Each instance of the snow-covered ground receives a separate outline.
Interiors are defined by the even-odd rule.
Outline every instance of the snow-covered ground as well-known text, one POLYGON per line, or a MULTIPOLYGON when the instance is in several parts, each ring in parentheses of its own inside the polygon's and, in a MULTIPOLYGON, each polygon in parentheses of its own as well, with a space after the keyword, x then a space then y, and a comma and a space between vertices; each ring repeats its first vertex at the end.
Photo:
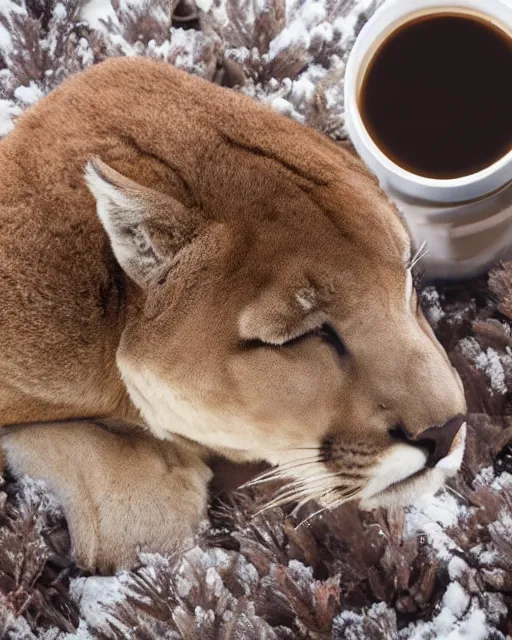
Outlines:
MULTIPOLYGON (((24 41, 14 27, 18 17, 27 15, 24 1, 0 0, 0 55, 9 63, 0 73, 0 138, 13 129, 17 117, 70 73, 95 63, 100 48, 104 55, 153 55, 206 77, 213 76, 217 51, 240 64, 247 79, 243 91, 291 117, 317 125, 310 105, 321 105, 322 131, 343 138, 343 75, 346 52, 363 18, 382 1, 285 0, 285 14, 267 46, 259 50, 252 43, 262 15, 271 10, 269 1, 239 2, 244 12, 243 24, 237 24, 230 12, 236 2, 196 0, 198 7, 209 14, 214 33, 207 36, 197 31, 170 27, 168 14, 156 2, 151 11, 153 23, 167 29, 168 36, 162 40, 129 37, 128 25, 143 5, 143 0, 123 0, 114 8, 109 0, 90 0, 73 22, 84 22, 90 31, 69 35, 69 3, 55 3, 47 33, 40 39, 40 50, 48 56, 47 68, 19 84, 14 57, 23 52, 24 41), (68 46, 66 57, 58 53, 63 40, 68 46), (299 64, 290 64, 291 52, 299 64)), ((506 612, 503 596, 498 592, 505 573, 492 535, 486 542, 461 547, 454 532, 474 518, 478 508, 448 489, 407 511, 403 538, 427 537, 431 549, 445 569, 447 584, 443 597, 428 621, 417 621, 396 632, 396 612, 383 601, 359 612, 345 610, 335 618, 333 637, 357 640, 368 637, 368 629, 381 630, 375 637, 414 640, 485 640, 506 612), (481 571, 488 571, 489 586, 481 585, 481 571)), ((113 577, 80 577, 71 581, 71 595, 81 614, 79 630, 67 634, 53 629, 40 636, 46 640, 92 640, 91 628, 107 631, 109 623, 128 638, 130 633, 108 609, 137 596, 129 571, 113 577)), ((149 582, 155 581, 161 573, 172 573, 179 598, 186 599, 192 587, 187 569, 191 564, 202 569, 207 589, 228 601, 232 595, 224 588, 222 574, 233 558, 222 549, 207 550, 197 545, 174 564, 169 559, 147 554, 141 559, 149 582)), ((512 353, 509 347, 500 353, 493 347, 482 348, 475 337, 466 337, 458 343, 457 351, 485 377, 493 394, 502 397, 509 391, 512 366, 512 353)), ((41 513, 57 513, 59 507, 40 484, 26 480, 21 491, 23 501, 41 513)), ((512 491, 512 476, 506 474, 496 477, 491 466, 481 471, 475 482, 500 495, 512 491)), ((432 326, 438 327, 447 317, 437 290, 430 286, 423 294, 432 326)), ((512 544, 512 520, 509 512, 501 511, 490 525, 498 536, 512 544)), ((236 569, 240 584, 249 586, 259 579, 256 566, 240 555, 236 569)), ((288 568, 298 580, 312 580, 310 569, 293 559, 288 568)), ((21 639, 32 637, 24 619, 12 623, 21 639)), ((213 611, 197 610, 197 619, 207 619, 213 611)), ((505 637, 493 630, 495 640, 505 637)), ((457 322, 456 314, 449 321, 457 322)))

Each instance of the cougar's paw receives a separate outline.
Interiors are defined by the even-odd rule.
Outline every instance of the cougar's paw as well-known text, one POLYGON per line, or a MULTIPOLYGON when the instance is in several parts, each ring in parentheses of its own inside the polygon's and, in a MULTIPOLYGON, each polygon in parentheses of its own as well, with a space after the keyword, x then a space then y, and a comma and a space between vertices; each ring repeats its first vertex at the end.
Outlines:
POLYGON ((36 426, 5 436, 1 442, 10 468, 15 475, 24 474, 44 480, 61 501, 68 521, 74 557, 78 565, 89 570, 110 573, 122 568, 129 568, 136 564, 139 551, 167 553, 176 550, 186 543, 205 514, 208 484, 212 472, 190 445, 181 442, 157 440, 146 434, 134 432, 113 433, 97 426, 74 423, 67 425, 36 426))

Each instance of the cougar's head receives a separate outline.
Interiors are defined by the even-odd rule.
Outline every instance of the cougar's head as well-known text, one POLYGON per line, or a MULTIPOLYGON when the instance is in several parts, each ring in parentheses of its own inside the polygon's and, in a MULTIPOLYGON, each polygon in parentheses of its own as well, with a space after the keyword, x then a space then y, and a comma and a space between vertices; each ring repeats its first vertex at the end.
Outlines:
POLYGON ((274 139, 271 146, 256 148, 221 135, 208 165, 203 164, 191 187, 195 205, 183 204, 163 183, 157 191, 138 184, 136 165, 128 178, 97 159, 88 164, 87 178, 114 253, 137 293, 127 311, 126 325, 118 351, 118 365, 132 399, 155 434, 162 438, 178 433, 238 460, 266 460, 277 467, 266 478, 285 476, 291 481, 276 501, 319 499, 329 506, 353 498, 368 506, 410 503, 419 493, 434 491, 460 467, 465 434, 464 415, 466 409, 461 382, 424 317, 413 281, 414 248, 402 220, 372 177, 352 155, 299 125, 288 126, 281 139, 274 139))

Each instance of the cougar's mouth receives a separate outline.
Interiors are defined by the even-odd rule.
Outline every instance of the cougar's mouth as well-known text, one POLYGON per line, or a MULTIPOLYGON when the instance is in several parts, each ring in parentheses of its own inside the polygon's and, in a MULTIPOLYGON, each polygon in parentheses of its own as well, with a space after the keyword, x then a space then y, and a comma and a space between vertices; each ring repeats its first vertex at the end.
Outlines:
POLYGON ((393 447, 393 451, 382 459, 366 483, 339 484, 339 475, 321 468, 318 463, 325 463, 329 448, 325 446, 326 451, 321 452, 320 458, 316 455, 274 464, 273 468, 265 471, 252 478, 239 488, 259 485, 275 481, 285 481, 284 485, 275 492, 261 511, 284 504, 297 503, 296 510, 311 500, 317 501, 323 507, 311 515, 340 506, 346 502, 355 500, 362 509, 369 510, 380 507, 407 506, 416 502, 420 497, 437 492, 449 478, 456 474, 462 463, 466 433, 466 423, 463 423, 453 442, 447 455, 439 460, 435 466, 427 466, 428 454, 424 449, 404 443, 399 443, 393 447))
POLYGON ((463 456, 467 429, 466 423, 463 423, 453 442, 448 454, 433 467, 426 467, 426 455, 421 456, 422 451, 404 444, 383 462, 362 493, 360 503, 362 509, 371 509, 379 507, 404 506, 412 503, 425 494, 434 493, 442 487, 447 479, 454 476, 460 468, 463 456), (402 466, 397 465, 401 458, 402 466), (395 472, 393 477, 392 466, 395 472))

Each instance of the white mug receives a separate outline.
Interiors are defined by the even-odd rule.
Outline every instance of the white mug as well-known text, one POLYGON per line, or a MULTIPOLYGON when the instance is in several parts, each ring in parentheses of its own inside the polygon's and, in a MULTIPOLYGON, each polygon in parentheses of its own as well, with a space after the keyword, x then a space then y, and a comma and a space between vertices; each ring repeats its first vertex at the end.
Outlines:
MULTIPOLYGON (((492 164, 474 173, 462 177, 443 179, 420 176, 398 165, 377 146, 364 124, 358 105, 363 79, 373 57, 385 40, 397 29, 410 21, 425 16, 445 13, 476 16, 489 22, 512 38, 512 0, 388 0, 375 13, 362 29, 349 56, 345 77, 345 99, 346 127, 356 150, 379 179, 382 186, 403 213, 418 246, 426 242, 428 252, 423 261, 428 278, 457 279, 480 275, 498 260, 512 259, 512 149, 492 164)), ((512 82, 512 78, 503 78, 504 82, 512 82)))

